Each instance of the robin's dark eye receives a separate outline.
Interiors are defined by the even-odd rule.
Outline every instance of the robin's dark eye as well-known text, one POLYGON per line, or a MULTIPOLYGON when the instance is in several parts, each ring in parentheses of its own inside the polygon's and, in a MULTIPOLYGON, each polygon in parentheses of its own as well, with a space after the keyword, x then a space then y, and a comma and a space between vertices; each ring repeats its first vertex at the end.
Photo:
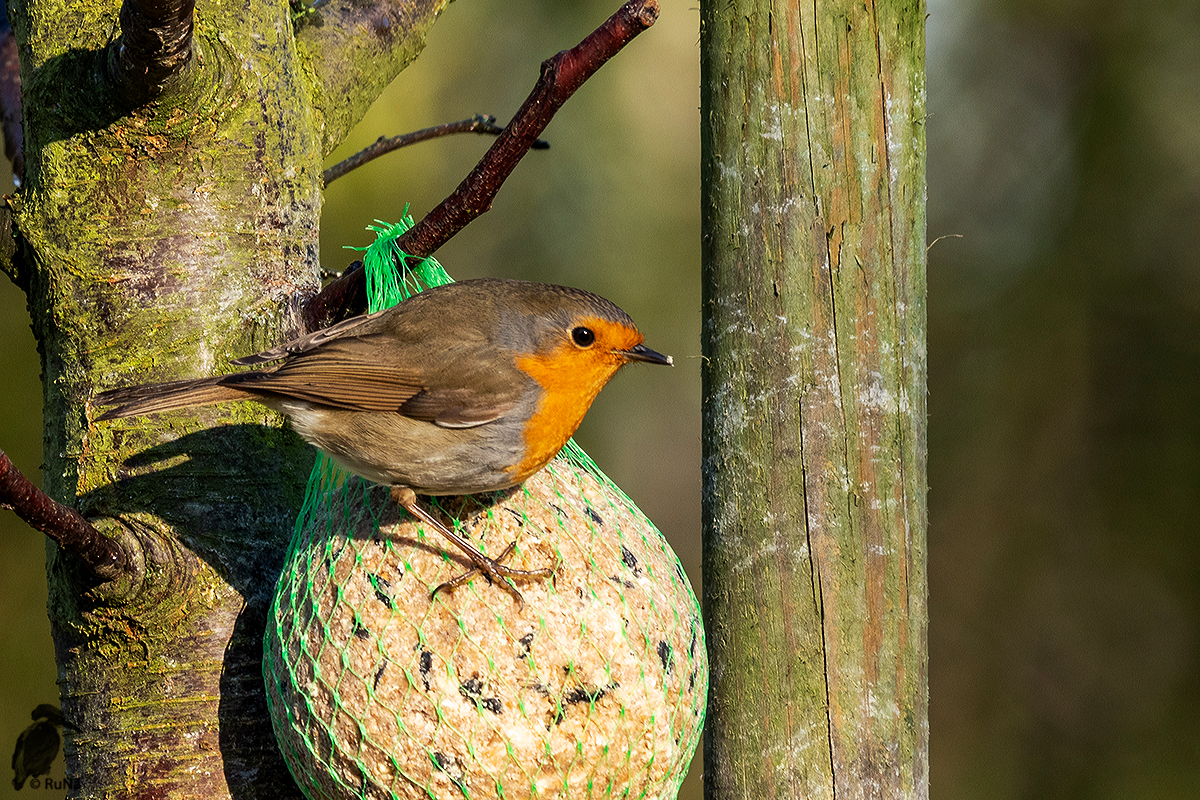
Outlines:
POLYGON ((594 344, 595 340, 595 332, 588 327, 580 326, 572 329, 571 334, 574 343, 581 348, 587 348, 594 344))

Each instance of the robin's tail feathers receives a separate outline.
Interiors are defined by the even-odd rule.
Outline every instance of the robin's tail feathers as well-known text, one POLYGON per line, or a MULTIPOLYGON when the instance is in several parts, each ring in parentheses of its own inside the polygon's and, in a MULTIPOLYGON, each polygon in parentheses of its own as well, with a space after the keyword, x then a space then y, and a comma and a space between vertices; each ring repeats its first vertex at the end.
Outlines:
POLYGON ((232 387, 220 385, 221 376, 207 378, 121 388, 100 393, 94 399, 94 406, 116 406, 94 419, 101 421, 178 409, 193 406, 213 404, 235 400, 254 399, 255 395, 232 387))

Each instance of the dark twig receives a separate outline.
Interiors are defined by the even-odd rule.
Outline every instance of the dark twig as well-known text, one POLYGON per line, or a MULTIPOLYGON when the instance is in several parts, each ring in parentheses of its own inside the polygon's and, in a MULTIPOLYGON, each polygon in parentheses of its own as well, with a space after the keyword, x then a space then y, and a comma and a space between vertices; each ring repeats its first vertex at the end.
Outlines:
MULTIPOLYGON (((505 129, 495 124, 495 116, 478 114, 469 119, 444 124, 389 138, 381 137, 373 144, 324 171, 323 179, 326 186, 338 178, 378 157, 397 149, 438 137, 459 133, 476 133, 497 136, 505 129)), ((550 145, 540 139, 533 144, 533 149, 546 149, 550 145)))
POLYGON ((631 0, 575 47, 557 54, 543 63, 538 83, 508 126, 472 171, 449 197, 405 234, 399 243, 405 252, 428 256, 475 218, 489 210, 499 188, 559 109, 585 81, 635 37, 654 23, 658 14, 657 0, 631 0))
MULTIPOLYGON (((399 239, 397 244, 404 252, 421 256, 429 256, 470 222, 489 209, 500 187, 566 100, 606 62, 636 36, 655 22, 658 14, 657 0, 631 0, 573 49, 559 53, 543 63, 539 81, 521 108, 476 166, 451 195, 399 239)), ((332 282, 307 305, 304 319, 309 330, 315 330, 366 310, 364 271, 356 270, 332 282)))
POLYGON ((119 577, 123 572, 126 562, 125 555, 116 542, 100 533, 75 510, 55 501, 30 482, 15 466, 4 452, 0 449, 0 507, 12 510, 32 527, 48 536, 83 562, 94 576, 106 581, 119 577))
POLYGON ((157 97, 169 82, 191 64, 195 0, 124 0, 119 15, 122 34, 109 48, 109 70, 114 84, 122 90, 127 100, 134 105, 141 105, 157 97))

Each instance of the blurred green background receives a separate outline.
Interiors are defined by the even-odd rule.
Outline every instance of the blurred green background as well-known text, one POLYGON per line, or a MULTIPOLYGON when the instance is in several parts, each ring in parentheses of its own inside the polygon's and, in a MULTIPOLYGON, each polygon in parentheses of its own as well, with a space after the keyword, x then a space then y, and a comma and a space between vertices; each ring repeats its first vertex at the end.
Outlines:
MULTIPOLYGON (((929 242, 929 279, 931 794, 937 800, 1036 798, 1194 798, 1200 795, 1200 525, 1200 257, 1200 6, 1192 0, 928 0, 929 242)), ((437 254, 452 275, 518 277, 577 285, 609 296, 638 320, 651 346, 677 357, 674 371, 628 368, 602 393, 577 436, 593 458, 636 500, 672 541, 699 593, 699 322, 698 11, 695 0, 663 0, 660 21, 581 89, 548 128, 551 150, 531 154, 505 186, 493 209, 437 254)), ((393 85, 331 162, 378 138, 482 112, 510 117, 531 87, 542 59, 577 41, 617 7, 617 0, 462 0, 451 5, 431 33, 427 50, 393 85)), ((453 188, 487 146, 484 138, 463 136, 395 153, 330 186, 322 224, 322 263, 337 270, 354 257, 339 247, 366 244, 371 219, 395 220, 406 202, 418 218, 453 188)), ((0 649, 0 765, 33 706, 57 695, 45 607, 42 541, 9 513, 0 511, 0 608, 7 622, 0 649)), ((32 477, 41 463, 39 366, 20 292, 0 282, 0 370, 10 387, 0 423, 0 446, 32 477)), ((699 798, 698 760, 683 795, 699 798)), ((16 796, 5 774, 0 797, 16 796)))

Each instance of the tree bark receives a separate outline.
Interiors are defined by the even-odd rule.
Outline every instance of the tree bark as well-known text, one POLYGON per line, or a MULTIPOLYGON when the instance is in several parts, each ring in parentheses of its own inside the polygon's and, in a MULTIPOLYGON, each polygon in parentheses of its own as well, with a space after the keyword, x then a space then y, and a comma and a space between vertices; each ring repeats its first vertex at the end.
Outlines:
POLYGON ((275 745, 265 706, 261 674, 262 622, 311 463, 311 450, 267 412, 250 404, 94 425, 89 400, 98 390, 120 385, 210 374, 228 369, 228 361, 299 333, 302 303, 316 292, 321 162, 385 84, 420 51, 425 33, 447 0, 397 0, 329 10, 323 28, 295 26, 286 3, 197 4, 192 44, 171 49, 183 69, 168 68, 143 86, 150 99, 131 92, 113 64, 128 66, 114 6, 28 0, 10 6, 21 66, 25 178, 13 210, 34 327, 42 357, 46 430, 44 489, 120 542, 132 565, 122 580, 99 583, 54 546, 48 557, 51 619, 59 668, 70 796, 299 796, 275 745), (347 59, 359 82, 344 77, 347 59))
POLYGON ((701 77, 704 388, 704 604, 712 669, 705 751, 706 794, 710 798, 927 798, 928 792, 926 544, 926 469, 924 3, 919 0, 821 0, 808 4, 706 0, 701 6, 701 77))

